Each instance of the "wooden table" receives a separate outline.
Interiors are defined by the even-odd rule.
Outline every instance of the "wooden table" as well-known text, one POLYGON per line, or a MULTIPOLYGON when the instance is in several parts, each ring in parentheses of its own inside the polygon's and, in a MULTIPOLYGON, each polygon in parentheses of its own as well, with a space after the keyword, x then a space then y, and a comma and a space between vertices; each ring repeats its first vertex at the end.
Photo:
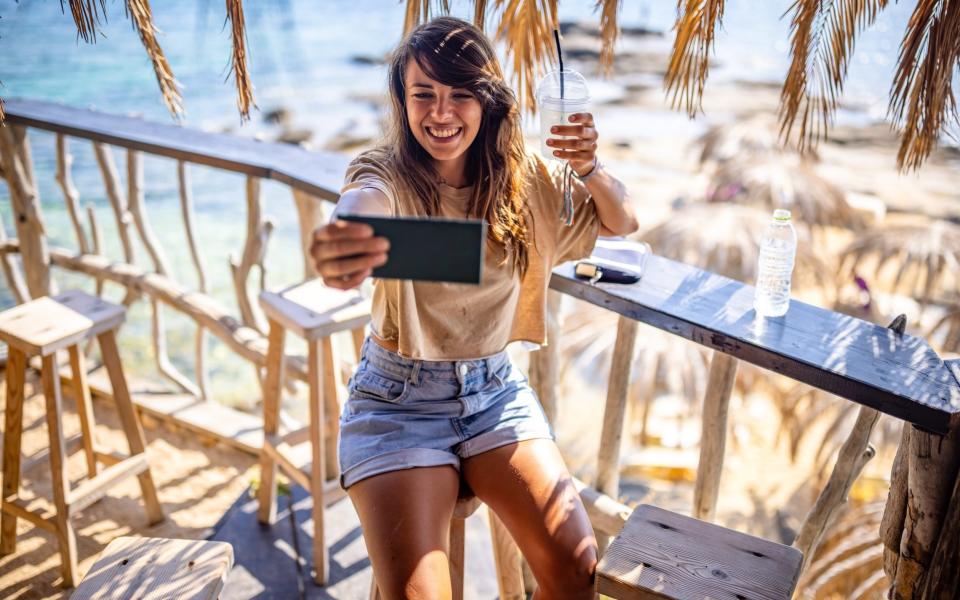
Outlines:
POLYGON ((551 288, 729 355, 875 409, 941 435, 960 423, 960 362, 942 360, 924 339, 904 334, 856 318, 794 300, 784 318, 758 319, 752 305, 754 290, 752 286, 678 262, 653 255, 648 258, 641 282, 629 285, 599 283, 595 285, 574 276, 572 262, 555 268, 550 284, 551 288))

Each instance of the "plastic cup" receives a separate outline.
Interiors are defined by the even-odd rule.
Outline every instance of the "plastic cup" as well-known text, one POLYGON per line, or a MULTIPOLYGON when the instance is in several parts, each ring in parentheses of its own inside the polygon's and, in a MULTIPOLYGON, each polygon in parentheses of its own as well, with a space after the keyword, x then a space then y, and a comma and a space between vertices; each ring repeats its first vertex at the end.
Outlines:
POLYGON ((548 159, 563 160, 552 155, 555 149, 545 144, 548 138, 568 139, 573 136, 563 136, 551 133, 551 128, 555 125, 570 125, 569 116, 576 113, 589 111, 590 105, 590 97, 586 82, 582 75, 573 70, 565 69, 561 71, 555 70, 547 73, 538 84, 536 94, 540 125, 541 154, 548 159), (561 72, 563 76, 563 88, 561 94, 561 72))

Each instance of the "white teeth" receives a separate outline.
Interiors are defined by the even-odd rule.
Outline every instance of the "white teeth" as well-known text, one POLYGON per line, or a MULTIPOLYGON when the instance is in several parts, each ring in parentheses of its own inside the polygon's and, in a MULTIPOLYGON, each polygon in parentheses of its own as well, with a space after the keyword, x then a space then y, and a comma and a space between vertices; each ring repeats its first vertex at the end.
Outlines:
POLYGON ((462 128, 438 129, 428 127, 427 129, 430 134, 436 137, 441 138, 446 138, 455 135, 460 132, 462 128))

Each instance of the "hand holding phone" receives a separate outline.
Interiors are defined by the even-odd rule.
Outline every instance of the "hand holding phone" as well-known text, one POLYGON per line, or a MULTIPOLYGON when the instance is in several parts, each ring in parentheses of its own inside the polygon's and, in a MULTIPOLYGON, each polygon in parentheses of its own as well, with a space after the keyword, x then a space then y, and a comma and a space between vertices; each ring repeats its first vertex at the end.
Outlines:
POLYGON ((366 224, 338 219, 331 223, 321 226, 314 230, 310 251, 316 269, 327 286, 345 290, 358 287, 364 279, 373 273, 373 269, 388 262, 389 240, 383 237, 375 237, 373 228, 366 224))

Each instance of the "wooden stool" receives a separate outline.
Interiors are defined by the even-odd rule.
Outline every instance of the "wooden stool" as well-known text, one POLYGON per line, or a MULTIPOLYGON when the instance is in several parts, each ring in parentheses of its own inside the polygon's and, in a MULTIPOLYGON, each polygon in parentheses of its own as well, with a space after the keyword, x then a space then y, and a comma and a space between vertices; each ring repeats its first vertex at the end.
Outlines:
POLYGON ((715 600, 790 600, 798 578, 803 554, 796 549, 648 505, 641 505, 635 510, 598 564, 596 578, 597 592, 619 600, 664 599, 702 600, 708 597, 715 600))
MULTIPOLYGON (((462 485, 459 497, 457 501, 451 521, 449 544, 449 556, 452 596, 453 600, 463 600, 464 595, 465 561, 465 525, 466 519, 473 515, 482 503, 476 497, 472 495, 472 491, 462 485)), ((371 581, 370 600, 382 600, 383 596, 380 593, 375 577, 371 581)))
POLYGON ((269 525, 276 517, 276 495, 275 476, 277 464, 295 481, 311 493, 313 500, 312 517, 314 525, 314 581, 325 586, 328 576, 328 555, 324 537, 323 515, 325 506, 343 497, 344 493, 340 486, 336 451, 339 427, 338 368, 331 334, 351 330, 358 356, 364 335, 363 328, 370 319, 370 303, 357 293, 325 287, 320 279, 315 279, 274 293, 263 291, 258 299, 269 321, 269 341, 264 382, 264 440, 260 458, 261 480, 258 492, 258 520, 269 525), (280 435, 279 421, 285 333, 288 329, 304 338, 308 345, 307 368, 309 395, 309 423, 307 427, 280 435))
POLYGON ((72 587, 76 581, 77 557, 75 533, 70 520, 71 515, 98 500, 117 482, 135 474, 139 479, 148 520, 152 525, 164 517, 149 470, 143 432, 131 401, 117 348, 115 333, 125 318, 125 309, 80 291, 70 291, 54 297, 42 297, 0 313, 0 338, 9 345, 3 460, 2 524, 0 528, 0 554, 13 553, 16 546, 16 518, 22 517, 55 534, 58 539, 64 585, 72 587), (50 520, 29 510, 19 501, 20 453, 25 374, 28 357, 36 355, 42 358, 42 383, 45 399, 55 516, 50 520), (130 456, 105 451, 97 446, 93 438, 93 412, 84 359, 79 343, 96 335, 111 383, 117 411, 129 445, 130 456), (68 349, 73 373, 73 385, 81 427, 89 478, 72 490, 65 469, 66 451, 62 425, 62 400, 57 350, 68 349), (98 461, 108 466, 98 473, 98 461))
POLYGON ((225 542, 155 538, 119 537, 108 545, 73 594, 70 600, 117 600, 214 599, 219 597, 234 559, 232 546, 225 542))

